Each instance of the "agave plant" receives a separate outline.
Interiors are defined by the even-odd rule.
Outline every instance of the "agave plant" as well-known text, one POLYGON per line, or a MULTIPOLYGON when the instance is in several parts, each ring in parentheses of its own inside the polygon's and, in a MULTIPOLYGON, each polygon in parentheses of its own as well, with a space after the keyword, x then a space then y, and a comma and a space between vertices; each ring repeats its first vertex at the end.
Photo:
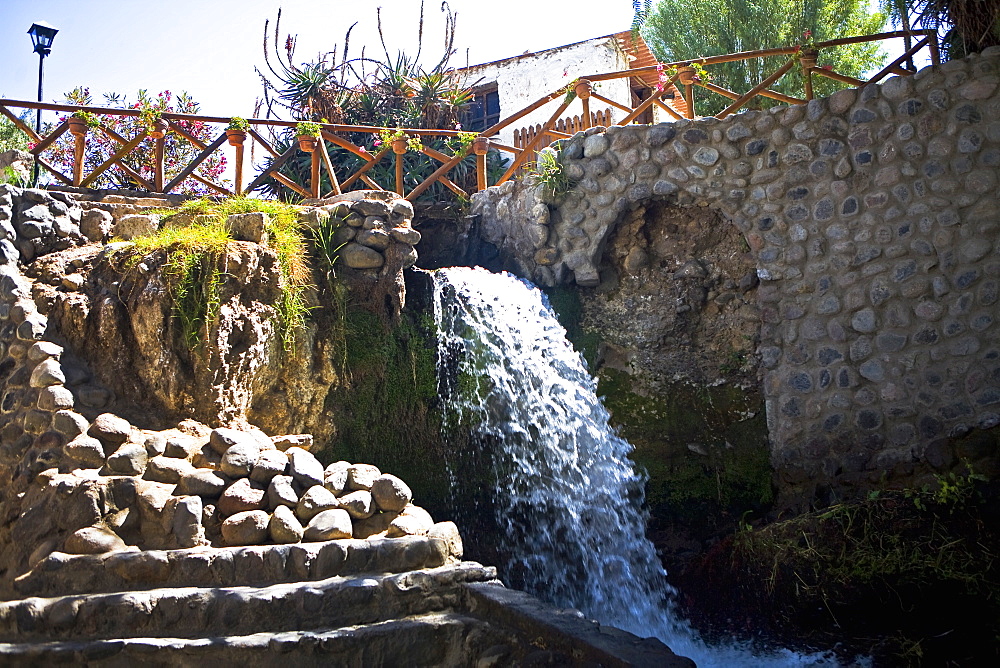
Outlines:
MULTIPOLYGON (((276 117, 284 111, 295 119, 392 128, 450 129, 459 127, 463 113, 473 98, 472 87, 448 64, 454 52, 455 16, 446 3, 442 3, 446 26, 442 55, 431 68, 425 69, 420 63, 423 46, 423 6, 421 2, 417 53, 412 56, 401 52, 392 55, 386 45, 382 29, 381 12, 377 10, 379 32, 385 59, 351 56, 348 49, 351 27, 345 36, 343 51, 335 49, 308 63, 294 64, 295 36, 287 36, 283 48, 280 38, 280 12, 271 35, 265 22, 265 60, 270 77, 257 70, 264 82, 267 115, 276 117)), ((412 188, 437 168, 439 163, 412 150, 404 156, 406 188, 412 188)), ((360 158, 328 142, 327 150, 338 172, 351 173, 362 164, 360 158)), ((280 172, 299 183, 304 183, 309 174, 308 157, 296 155, 287 161, 280 172)), ((475 159, 471 156, 452 171, 449 178, 467 189, 475 188, 475 159)), ((395 181, 393 164, 388 160, 370 170, 369 176, 385 187, 392 187, 395 181)), ((454 148, 447 139, 423 137, 424 145, 450 155, 454 155, 454 148)), ((374 149, 373 136, 366 133, 342 133, 343 137, 356 144, 374 149)), ((446 188, 436 184, 425 194, 424 198, 454 197, 446 188)), ((291 136, 274 136, 277 148, 290 146, 291 136)), ((277 195, 285 195, 284 186, 273 184, 264 188, 277 195)), ((496 154, 488 157, 487 163, 499 172, 500 157, 496 154)))

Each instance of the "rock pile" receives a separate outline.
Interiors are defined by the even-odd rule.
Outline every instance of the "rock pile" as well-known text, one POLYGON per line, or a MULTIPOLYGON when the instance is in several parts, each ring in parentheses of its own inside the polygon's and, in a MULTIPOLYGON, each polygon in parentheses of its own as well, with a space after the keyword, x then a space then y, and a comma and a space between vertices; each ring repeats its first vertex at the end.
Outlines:
MULTIPOLYGON (((138 527, 123 520, 120 529, 146 548, 253 545, 271 542, 279 544, 349 538, 394 537, 426 535, 435 525, 427 511, 411 503, 412 493, 404 481, 371 465, 338 461, 325 468, 311 452, 312 438, 308 434, 269 438, 258 430, 212 429, 188 419, 175 428, 161 431, 139 430, 111 412, 99 415, 84 431, 86 420, 74 413, 80 432, 63 448, 69 464, 42 472, 47 479, 67 475, 83 478, 113 476, 134 478, 136 504, 118 508, 118 513, 137 513, 138 527)), ((126 544, 106 521, 76 530, 66 539, 63 551, 79 555, 125 549, 126 544)))
POLYGON ((317 208, 343 223, 334 235, 333 247, 341 247, 340 257, 347 267, 357 270, 377 270, 387 263, 400 265, 404 269, 413 266, 417 259, 416 244, 421 240, 421 233, 411 227, 414 211, 410 203, 394 194, 362 191, 365 198, 359 199, 356 193, 332 198, 333 202, 317 208))

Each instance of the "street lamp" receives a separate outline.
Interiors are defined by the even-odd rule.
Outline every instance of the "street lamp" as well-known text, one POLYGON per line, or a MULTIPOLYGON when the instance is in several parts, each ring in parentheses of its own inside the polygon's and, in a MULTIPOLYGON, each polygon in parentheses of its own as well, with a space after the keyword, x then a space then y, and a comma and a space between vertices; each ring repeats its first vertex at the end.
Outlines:
MULTIPOLYGON (((43 22, 33 23, 28 32, 31 37, 35 52, 39 54, 38 88, 37 101, 42 103, 43 85, 43 58, 51 52, 51 45, 58 30, 43 22)), ((40 125, 41 109, 37 108, 36 113, 35 133, 40 135, 40 125)), ((36 157, 33 174, 33 182, 37 186, 39 169, 38 162, 38 157, 36 157)))

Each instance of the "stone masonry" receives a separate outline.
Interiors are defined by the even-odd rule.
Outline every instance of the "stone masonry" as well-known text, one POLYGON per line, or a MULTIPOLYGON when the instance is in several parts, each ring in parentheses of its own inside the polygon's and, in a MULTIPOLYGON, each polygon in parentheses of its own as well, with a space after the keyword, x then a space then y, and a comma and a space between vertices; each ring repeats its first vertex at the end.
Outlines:
POLYGON ((843 490, 870 488, 883 477, 902 480, 950 468, 955 461, 946 439, 1000 424, 1000 329, 995 325, 1000 285, 998 174, 1000 167, 1000 49, 995 49, 860 89, 849 89, 804 105, 648 126, 593 128, 561 142, 557 155, 573 185, 567 194, 550 195, 541 184, 509 182, 474 196, 474 212, 482 216, 483 234, 521 274, 542 285, 598 285, 605 244, 626 212, 653 199, 684 207, 712 207, 722 212, 743 234, 757 265, 760 338, 759 354, 774 464, 786 499, 811 499, 821 485, 843 490))

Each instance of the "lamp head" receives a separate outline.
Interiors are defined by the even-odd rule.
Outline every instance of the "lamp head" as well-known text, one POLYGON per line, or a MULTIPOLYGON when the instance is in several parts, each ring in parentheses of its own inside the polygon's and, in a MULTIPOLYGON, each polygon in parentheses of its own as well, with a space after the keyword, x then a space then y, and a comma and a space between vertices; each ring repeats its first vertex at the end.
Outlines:
POLYGON ((28 32, 31 37, 35 52, 44 56, 49 54, 51 49, 51 45, 58 30, 44 22, 33 23, 28 32))

